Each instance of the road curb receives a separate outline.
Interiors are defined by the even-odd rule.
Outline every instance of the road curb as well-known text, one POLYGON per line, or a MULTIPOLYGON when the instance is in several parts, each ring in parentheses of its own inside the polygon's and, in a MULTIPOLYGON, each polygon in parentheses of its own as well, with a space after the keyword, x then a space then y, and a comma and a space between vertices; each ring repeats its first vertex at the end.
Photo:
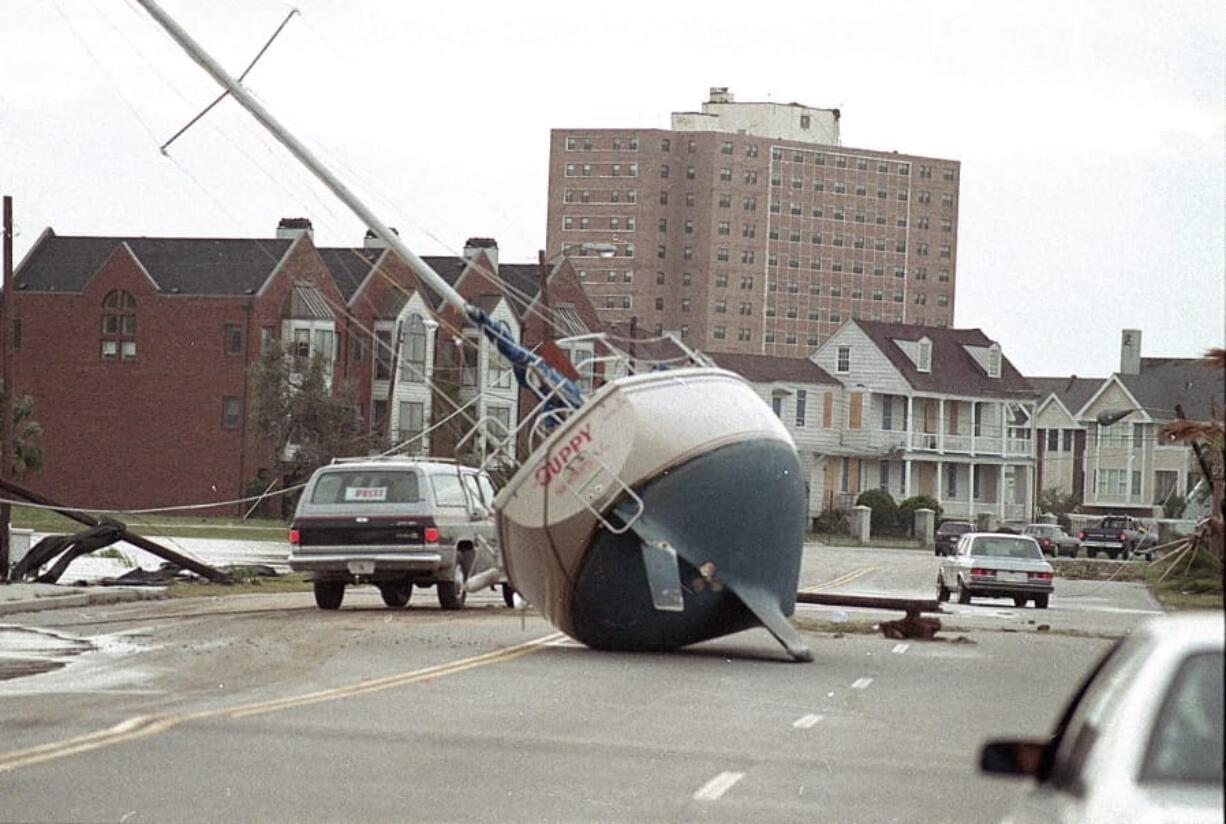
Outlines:
POLYGON ((165 590, 161 588, 138 589, 134 588, 114 588, 69 595, 55 595, 14 601, 0 602, 0 616, 57 609, 66 609, 105 605, 146 600, 159 600, 167 597, 165 590))

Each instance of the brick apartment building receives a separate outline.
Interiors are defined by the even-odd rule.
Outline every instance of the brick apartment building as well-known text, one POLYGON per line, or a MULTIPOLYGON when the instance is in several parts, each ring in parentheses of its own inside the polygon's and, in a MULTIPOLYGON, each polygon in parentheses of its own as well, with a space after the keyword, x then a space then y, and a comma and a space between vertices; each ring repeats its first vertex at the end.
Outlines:
POLYGON ((942 327, 953 324, 960 164, 956 161, 841 146, 838 111, 792 104, 736 103, 726 89, 713 89, 701 112, 673 113, 671 129, 556 129, 551 132, 547 248, 554 253, 586 241, 616 244, 614 258, 574 257, 580 277, 605 322, 623 322, 634 316, 645 330, 674 330, 690 346, 704 350, 804 357, 850 318, 942 327))
MULTIPOLYGON (((467 425, 483 417, 502 417, 509 427, 517 421, 518 394, 504 360, 471 330, 439 322, 438 297, 420 286, 406 265, 371 237, 360 247, 316 248, 308 220, 286 219, 273 239, 66 237, 47 229, 17 268, 12 296, 14 382, 17 392, 35 397, 34 417, 43 425, 44 467, 26 482, 42 493, 80 508, 144 508, 221 501, 243 496, 252 480, 272 477, 276 458, 250 425, 251 365, 278 340, 292 345, 295 355, 322 353, 332 361, 332 380, 352 383, 367 427, 385 434, 389 446, 421 436, 434 420, 436 371, 461 383, 461 398, 481 397, 467 425), (476 347, 456 347, 456 337, 468 338, 476 347)), ((496 243, 470 241, 462 257, 426 257, 426 262, 468 298, 529 335, 541 335, 533 306, 540 294, 537 264, 498 264, 496 243)), ((580 319, 579 332, 599 322, 570 265, 563 260, 550 275, 550 298, 556 312, 580 319)), ((427 435, 410 450, 446 454, 447 438, 433 444, 427 435)))

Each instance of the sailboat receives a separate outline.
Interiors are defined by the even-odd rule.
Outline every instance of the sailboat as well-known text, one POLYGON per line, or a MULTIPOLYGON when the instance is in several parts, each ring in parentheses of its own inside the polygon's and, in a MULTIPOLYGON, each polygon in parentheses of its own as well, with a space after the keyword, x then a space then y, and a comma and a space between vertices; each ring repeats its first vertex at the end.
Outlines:
POLYGON ((794 612, 803 545, 805 489, 795 446, 779 419, 743 378, 719 368, 696 366, 615 377, 585 399, 576 384, 512 338, 506 328, 470 303, 437 274, 182 29, 154 0, 137 0, 178 45, 411 267, 419 278, 479 329, 512 365, 517 381, 538 400, 533 427, 541 440, 494 502, 508 581, 556 627, 592 649, 669 651, 757 626, 764 626, 796 661, 811 661, 811 653, 787 618, 794 612))

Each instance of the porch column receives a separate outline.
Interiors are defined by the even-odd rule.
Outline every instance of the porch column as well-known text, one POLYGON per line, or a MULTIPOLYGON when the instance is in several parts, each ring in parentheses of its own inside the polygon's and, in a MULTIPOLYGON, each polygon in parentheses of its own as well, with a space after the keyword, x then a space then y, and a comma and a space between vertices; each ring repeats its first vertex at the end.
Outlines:
POLYGON ((911 497, 911 473, 912 463, 909 458, 904 460, 903 496, 905 498, 911 497))
POLYGON ((938 448, 938 452, 944 454, 944 439, 946 427, 946 418, 944 398, 938 398, 938 414, 937 431, 938 437, 937 442, 938 448))
POLYGON ((1005 501, 1005 489, 1007 464, 1002 463, 998 467, 997 493, 999 516, 1000 521, 1003 522, 1006 516, 1005 501))
POLYGON ((971 421, 970 448, 970 453, 974 456, 976 449, 975 441, 976 435, 977 412, 978 406, 978 401, 971 401, 971 409, 970 407, 971 421))
POLYGON ((1000 432, 1000 449, 999 454, 1003 456, 1007 454, 1008 448, 1008 428, 1006 418, 1006 404, 1000 401, 997 405, 999 410, 1000 432))
MULTIPOLYGON (((913 404, 913 397, 908 395, 906 401, 906 433, 907 437, 906 446, 908 450, 914 449, 912 434, 914 425, 913 404)), ((909 461, 907 467, 907 477, 909 478, 909 461)), ((908 482, 908 492, 909 490, 909 481, 908 482)))
POLYGON ((944 487, 944 462, 939 460, 936 464, 935 481, 935 490, 936 494, 933 496, 938 502, 942 499, 944 487))
POLYGON ((974 481, 976 464, 972 462, 968 466, 968 480, 967 484, 969 520, 974 524, 976 515, 975 508, 974 481))

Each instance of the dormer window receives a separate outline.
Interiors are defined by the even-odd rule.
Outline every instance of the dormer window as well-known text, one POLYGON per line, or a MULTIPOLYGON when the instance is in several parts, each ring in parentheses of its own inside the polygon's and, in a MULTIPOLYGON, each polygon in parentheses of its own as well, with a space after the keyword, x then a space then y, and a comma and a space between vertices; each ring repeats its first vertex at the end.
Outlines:
POLYGON ((992 378, 999 378, 1001 370, 1001 351, 998 343, 994 343, 988 348, 987 367, 988 376, 992 378))
POLYGON ((931 372, 932 341, 925 336, 918 341, 917 358, 917 370, 921 372, 927 373, 931 372))
POLYGON ((840 346, 837 350, 837 356, 836 373, 848 373, 850 370, 850 361, 851 347, 847 346, 840 346))

